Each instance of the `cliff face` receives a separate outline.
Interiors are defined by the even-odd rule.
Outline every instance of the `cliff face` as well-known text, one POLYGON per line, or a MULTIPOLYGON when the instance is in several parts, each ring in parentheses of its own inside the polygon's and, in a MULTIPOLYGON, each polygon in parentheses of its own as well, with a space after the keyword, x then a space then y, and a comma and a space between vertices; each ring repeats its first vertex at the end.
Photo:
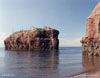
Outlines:
POLYGON ((86 33, 85 37, 83 37, 81 41, 82 45, 83 54, 88 55, 99 55, 100 57, 100 2, 95 8, 88 18, 87 17, 86 24, 86 33))
POLYGON ((54 49, 54 50, 59 48, 59 38, 58 40, 59 31, 48 27, 44 28, 37 28, 32 30, 22 31, 16 32, 14 33, 4 40, 5 48, 5 49, 10 50, 32 50, 36 49, 43 50, 50 50, 54 49))

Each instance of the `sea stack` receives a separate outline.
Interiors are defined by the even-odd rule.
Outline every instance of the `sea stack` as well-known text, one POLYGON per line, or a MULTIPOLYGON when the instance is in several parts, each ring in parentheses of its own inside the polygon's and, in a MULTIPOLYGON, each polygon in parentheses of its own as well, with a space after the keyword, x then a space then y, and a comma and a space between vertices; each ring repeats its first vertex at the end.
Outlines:
POLYGON ((81 41, 82 45, 83 56, 84 55, 88 55, 92 56, 90 55, 95 56, 100 56, 100 3, 98 3, 98 4, 94 9, 93 11, 87 19, 86 22, 86 33, 85 37, 83 37, 81 41))
POLYGON ((44 27, 46 28, 37 28, 30 30, 24 30, 16 32, 12 34, 4 40, 5 48, 7 50, 36 50, 34 49, 43 50, 58 50, 59 48, 59 38, 58 40, 59 31, 55 29, 48 27, 44 27))

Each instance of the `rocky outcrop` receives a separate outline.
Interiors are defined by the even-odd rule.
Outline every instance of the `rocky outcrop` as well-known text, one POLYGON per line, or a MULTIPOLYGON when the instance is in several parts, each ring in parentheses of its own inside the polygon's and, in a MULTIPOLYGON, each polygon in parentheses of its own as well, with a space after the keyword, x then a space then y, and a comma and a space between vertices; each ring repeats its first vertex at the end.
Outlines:
POLYGON ((7 50, 32 50, 36 49, 43 50, 57 50, 59 47, 59 38, 58 40, 59 31, 48 27, 44 28, 36 28, 31 30, 23 31, 16 32, 14 33, 4 40, 5 48, 7 50))
POLYGON ((85 37, 83 37, 81 41, 82 45, 83 54, 88 55, 94 55, 98 56, 99 55, 100 57, 100 2, 95 8, 88 18, 87 17, 86 24, 86 33, 85 37))

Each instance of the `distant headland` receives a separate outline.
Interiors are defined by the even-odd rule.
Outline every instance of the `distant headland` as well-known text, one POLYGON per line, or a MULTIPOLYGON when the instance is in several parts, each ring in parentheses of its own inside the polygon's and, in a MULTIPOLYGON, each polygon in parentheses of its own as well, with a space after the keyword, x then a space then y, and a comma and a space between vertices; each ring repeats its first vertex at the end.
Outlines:
POLYGON ((59 38, 58 40, 59 31, 55 29, 48 27, 44 27, 46 28, 37 28, 30 30, 24 30, 16 32, 12 34, 4 40, 5 48, 7 50, 32 50, 36 49, 43 50, 58 50, 59 48, 59 38))

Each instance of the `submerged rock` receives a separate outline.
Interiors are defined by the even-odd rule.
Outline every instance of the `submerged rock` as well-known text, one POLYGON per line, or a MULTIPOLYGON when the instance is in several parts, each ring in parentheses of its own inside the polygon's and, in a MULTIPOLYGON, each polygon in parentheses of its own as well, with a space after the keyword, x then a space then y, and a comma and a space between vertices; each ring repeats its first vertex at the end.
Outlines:
POLYGON ((83 37, 81 41, 82 45, 83 54, 88 55, 93 55, 98 56, 99 55, 100 57, 100 2, 95 8, 88 18, 87 17, 86 24, 86 33, 85 37, 83 37))
POLYGON ((43 50, 57 50, 59 47, 59 38, 58 40, 59 31, 48 27, 44 28, 37 28, 32 30, 22 31, 16 32, 14 33, 4 40, 5 48, 7 50, 32 50, 36 49, 43 50))

